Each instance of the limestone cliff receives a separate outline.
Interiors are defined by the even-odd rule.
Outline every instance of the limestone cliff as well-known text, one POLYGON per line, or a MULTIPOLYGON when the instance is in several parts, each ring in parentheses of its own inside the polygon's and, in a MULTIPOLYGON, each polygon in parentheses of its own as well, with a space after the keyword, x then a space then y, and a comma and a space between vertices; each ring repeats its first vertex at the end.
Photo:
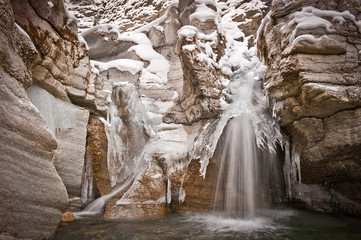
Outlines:
POLYGON ((290 197, 293 201, 309 208, 321 211, 339 211, 360 216, 361 202, 360 188, 361 184, 361 154, 359 150, 361 145, 360 117, 361 95, 361 77, 360 73, 361 51, 361 13, 360 1, 320 1, 274 1, 272 11, 264 21, 264 25, 258 40, 259 53, 264 60, 268 67, 264 82, 271 103, 275 112, 279 116, 289 147, 291 159, 288 163, 289 167, 293 165, 300 169, 299 173, 294 171, 289 173, 290 197))

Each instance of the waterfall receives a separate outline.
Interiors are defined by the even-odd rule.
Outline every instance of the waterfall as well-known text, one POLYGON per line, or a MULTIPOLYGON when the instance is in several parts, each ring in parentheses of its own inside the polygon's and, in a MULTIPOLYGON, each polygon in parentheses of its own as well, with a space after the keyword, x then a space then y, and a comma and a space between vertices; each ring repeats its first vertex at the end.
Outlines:
MULTIPOLYGON (((282 136, 277 121, 272 115, 267 98, 264 93, 262 80, 265 72, 265 67, 259 60, 251 48, 246 55, 242 56, 242 66, 233 73, 228 89, 231 94, 232 102, 226 106, 223 114, 217 120, 209 120, 196 140, 190 156, 191 159, 199 159, 201 164, 200 175, 206 178, 206 169, 212 156, 219 160, 217 181, 215 185, 215 191, 213 205, 214 213, 225 215, 229 217, 252 219, 256 217, 258 208, 268 207, 274 202, 279 202, 283 197, 284 187, 282 183, 283 178, 281 164, 278 160, 278 150, 282 144, 282 136)), ((184 200, 179 197, 179 201, 184 200)))
POLYGON ((255 214, 255 190, 258 184, 257 177, 257 154, 256 149, 255 134, 247 114, 243 114, 230 120, 226 128, 224 148, 223 150, 216 187, 216 198, 222 197, 220 199, 216 199, 214 208, 217 209, 217 204, 221 203, 220 210, 221 210, 228 215, 232 215, 241 211, 244 213, 242 215, 248 218, 253 218, 255 214))

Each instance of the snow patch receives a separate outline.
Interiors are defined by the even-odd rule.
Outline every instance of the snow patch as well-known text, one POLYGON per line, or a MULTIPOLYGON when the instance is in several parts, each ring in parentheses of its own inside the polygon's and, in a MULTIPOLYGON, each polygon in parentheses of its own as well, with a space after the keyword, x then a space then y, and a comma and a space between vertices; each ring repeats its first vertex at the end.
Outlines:
MULTIPOLYGON (((326 33, 333 33, 335 30, 331 22, 324 18, 332 18, 334 22, 341 24, 348 20, 352 21, 358 28, 361 33, 361 21, 356 21, 355 16, 351 14, 348 10, 341 12, 330 10, 321 10, 310 6, 302 8, 302 11, 295 12, 292 16, 292 20, 285 27, 289 29, 294 27, 290 40, 293 45, 297 45, 292 42, 295 41, 298 30, 310 30, 318 28, 322 28, 325 29, 326 33)), ((307 35, 304 39, 310 40, 311 42, 315 40, 308 36, 307 35)))
POLYGON ((198 31, 199 30, 195 27, 190 25, 185 25, 187 26, 184 26, 180 29, 179 29, 177 33, 178 35, 178 37, 187 37, 185 38, 190 39, 197 35, 198 31))
POLYGON ((205 2, 200 0, 201 4, 198 5, 196 10, 192 15, 191 13, 190 18, 191 20, 196 19, 202 22, 206 22, 208 20, 214 20, 217 18, 217 14, 215 11, 205 5, 207 4, 203 3, 205 2))
POLYGON ((106 71, 111 68, 115 68, 119 70, 120 71, 127 71, 134 75, 135 74, 141 71, 142 71, 144 63, 140 61, 128 59, 118 59, 113 61, 105 62, 101 62, 93 60, 90 60, 91 65, 92 69, 93 67, 97 68, 100 72, 105 71, 106 71))
POLYGON ((196 49, 196 45, 194 44, 188 44, 190 45, 186 45, 182 46, 182 50, 190 51, 194 51, 196 49))
POLYGON ((142 74, 140 78, 140 84, 144 86, 160 86, 168 82, 168 77, 167 77, 170 67, 169 61, 162 55, 158 53, 153 49, 152 44, 148 37, 142 33, 135 33, 133 34, 124 34, 118 36, 118 40, 123 41, 130 41, 138 44, 128 49, 128 51, 135 51, 138 56, 142 59, 150 63, 147 68, 143 69, 142 74))

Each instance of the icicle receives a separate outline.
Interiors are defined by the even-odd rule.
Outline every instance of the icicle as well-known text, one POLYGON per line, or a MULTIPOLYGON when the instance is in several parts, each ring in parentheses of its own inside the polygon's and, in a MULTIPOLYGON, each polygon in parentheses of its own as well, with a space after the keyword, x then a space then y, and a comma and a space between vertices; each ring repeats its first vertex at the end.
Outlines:
POLYGON ((183 186, 181 186, 179 190, 179 197, 178 198, 179 204, 184 202, 186 195, 186 193, 184 189, 183 190, 183 186))
POLYGON ((171 181, 169 176, 168 175, 167 190, 167 204, 170 204, 171 202, 171 181))

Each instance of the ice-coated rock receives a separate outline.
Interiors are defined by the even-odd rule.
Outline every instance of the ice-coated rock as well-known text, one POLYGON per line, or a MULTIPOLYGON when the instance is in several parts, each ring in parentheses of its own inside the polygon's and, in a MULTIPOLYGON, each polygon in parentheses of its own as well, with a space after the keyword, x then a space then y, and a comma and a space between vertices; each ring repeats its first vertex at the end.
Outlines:
POLYGON ((53 162, 58 173, 62 179, 67 189, 68 195, 80 197, 85 154, 87 129, 89 115, 89 111, 65 101, 56 98, 45 90, 34 85, 27 89, 27 93, 31 101, 38 109, 57 140, 58 146, 54 157, 53 162))

